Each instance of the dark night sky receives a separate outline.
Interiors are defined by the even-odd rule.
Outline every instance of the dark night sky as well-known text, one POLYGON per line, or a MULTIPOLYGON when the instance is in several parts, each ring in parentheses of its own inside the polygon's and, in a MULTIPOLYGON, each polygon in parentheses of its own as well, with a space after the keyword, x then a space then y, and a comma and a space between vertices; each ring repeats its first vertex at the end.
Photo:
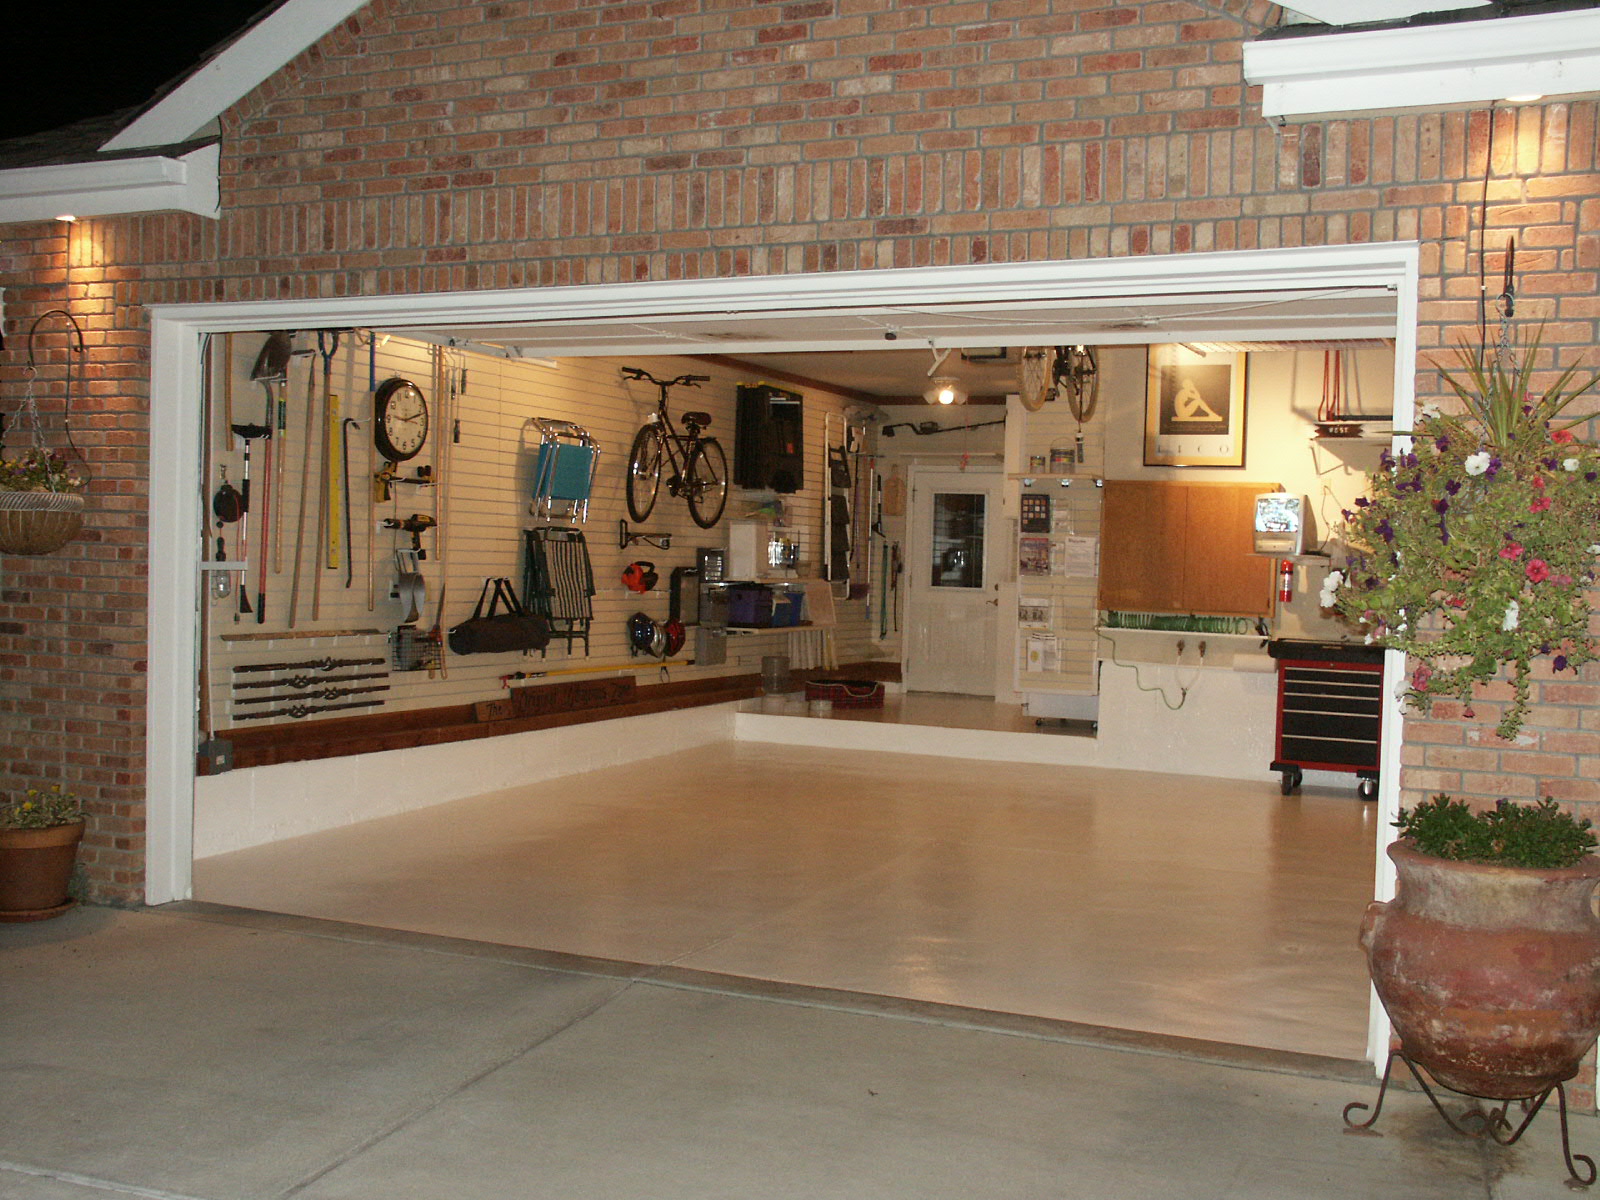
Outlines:
POLYGON ((255 14, 274 6, 269 0, 168 0, 153 4, 127 0, 119 4, 73 3, 62 0, 34 0, 13 5, 6 22, 7 59, 0 73, 0 139, 39 132, 148 100, 160 87, 195 63, 203 52, 229 37, 255 14))

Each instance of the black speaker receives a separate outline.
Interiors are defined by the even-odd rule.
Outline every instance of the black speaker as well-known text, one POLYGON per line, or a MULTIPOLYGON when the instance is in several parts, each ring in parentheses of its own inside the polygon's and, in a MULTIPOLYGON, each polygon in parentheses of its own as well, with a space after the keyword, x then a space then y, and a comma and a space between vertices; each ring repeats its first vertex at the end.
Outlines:
POLYGON ((738 386, 736 394, 737 411, 733 481, 739 487, 789 493, 800 491, 804 484, 803 400, 801 394, 762 384, 738 386))

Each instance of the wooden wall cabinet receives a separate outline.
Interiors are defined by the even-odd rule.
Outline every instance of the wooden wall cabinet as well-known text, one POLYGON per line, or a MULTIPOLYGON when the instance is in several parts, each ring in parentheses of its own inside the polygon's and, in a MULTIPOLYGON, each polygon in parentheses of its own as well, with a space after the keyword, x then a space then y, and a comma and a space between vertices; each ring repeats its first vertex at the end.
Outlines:
POLYGON ((1099 608, 1143 612, 1269 617, 1273 610, 1274 558, 1253 553, 1254 496, 1279 489, 1276 483, 1189 482, 1108 480, 1103 485, 1099 608))

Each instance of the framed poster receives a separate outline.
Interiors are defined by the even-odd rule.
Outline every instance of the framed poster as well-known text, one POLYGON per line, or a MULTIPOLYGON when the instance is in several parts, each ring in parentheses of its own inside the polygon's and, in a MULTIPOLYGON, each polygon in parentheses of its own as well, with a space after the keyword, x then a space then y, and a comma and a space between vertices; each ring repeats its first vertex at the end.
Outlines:
POLYGON ((1147 466, 1207 467, 1243 467, 1245 459, 1246 355, 1242 353, 1202 353, 1174 343, 1148 347, 1147 390, 1143 463, 1147 466))

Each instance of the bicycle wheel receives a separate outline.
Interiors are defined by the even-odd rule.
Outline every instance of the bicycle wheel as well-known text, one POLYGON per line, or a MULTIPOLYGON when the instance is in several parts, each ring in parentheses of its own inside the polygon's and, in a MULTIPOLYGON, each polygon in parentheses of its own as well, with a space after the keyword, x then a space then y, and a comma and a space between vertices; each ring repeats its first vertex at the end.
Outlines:
POLYGON ((728 488, 728 474, 725 456, 718 441, 706 438, 697 445, 688 462, 685 492, 691 517, 700 528, 710 528, 716 524, 724 511, 728 488))
POLYGON ((1051 397, 1054 387, 1053 370, 1054 352, 1050 348, 1030 348, 1022 349, 1019 364, 1019 396, 1022 406, 1028 411, 1038 411, 1051 397))
POLYGON ((661 431, 657 425, 648 424, 639 429, 632 446, 626 480, 626 503, 630 518, 637 522, 645 521, 652 511, 659 491, 664 450, 661 431))

